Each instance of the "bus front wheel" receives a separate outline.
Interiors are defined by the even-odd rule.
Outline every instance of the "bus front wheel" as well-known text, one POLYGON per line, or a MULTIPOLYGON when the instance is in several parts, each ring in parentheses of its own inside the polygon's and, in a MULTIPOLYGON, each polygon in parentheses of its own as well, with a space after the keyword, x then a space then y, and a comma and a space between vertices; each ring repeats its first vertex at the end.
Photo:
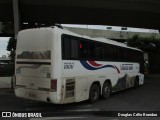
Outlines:
POLYGON ((90 89, 89 96, 89 101, 92 103, 96 102, 98 100, 100 91, 99 86, 96 84, 92 84, 90 89))
POLYGON ((105 99, 109 98, 111 91, 111 87, 108 82, 106 82, 103 84, 102 93, 102 97, 105 99))

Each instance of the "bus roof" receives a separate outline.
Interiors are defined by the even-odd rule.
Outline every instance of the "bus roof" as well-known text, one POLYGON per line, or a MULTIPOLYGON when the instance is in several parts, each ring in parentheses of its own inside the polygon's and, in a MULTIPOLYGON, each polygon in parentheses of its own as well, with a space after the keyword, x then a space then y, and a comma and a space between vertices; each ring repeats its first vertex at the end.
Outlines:
POLYGON ((57 27, 57 26, 54 26, 50 27, 46 27, 36 28, 19 31, 21 32, 19 33, 32 30, 37 30, 35 29, 41 30, 45 30, 43 31, 47 30, 51 30, 52 31, 57 30, 61 32, 61 34, 66 34, 71 35, 77 37, 79 37, 92 40, 104 43, 106 43, 122 47, 131 49, 143 52, 143 51, 137 48, 127 46, 126 44, 122 43, 116 41, 101 37, 95 37, 95 38, 84 35, 82 35, 72 32, 65 28, 64 29, 60 28, 57 27))

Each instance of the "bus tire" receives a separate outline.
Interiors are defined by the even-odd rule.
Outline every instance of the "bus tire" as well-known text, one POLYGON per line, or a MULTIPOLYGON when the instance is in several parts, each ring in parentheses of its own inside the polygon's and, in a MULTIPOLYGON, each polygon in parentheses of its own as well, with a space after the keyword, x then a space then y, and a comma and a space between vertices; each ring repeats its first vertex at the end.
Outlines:
POLYGON ((102 97, 105 99, 109 98, 111 91, 111 87, 109 83, 108 82, 104 82, 102 90, 102 97))
POLYGON ((99 95, 100 91, 99 86, 96 84, 92 84, 90 89, 89 96, 89 101, 92 103, 96 102, 99 98, 100 93, 99 95))

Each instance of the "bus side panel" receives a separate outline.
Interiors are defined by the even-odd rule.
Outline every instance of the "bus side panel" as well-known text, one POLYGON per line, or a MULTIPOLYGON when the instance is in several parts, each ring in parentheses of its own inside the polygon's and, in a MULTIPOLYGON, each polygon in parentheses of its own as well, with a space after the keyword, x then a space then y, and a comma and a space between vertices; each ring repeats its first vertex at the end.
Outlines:
POLYGON ((76 87, 75 92, 76 90, 75 100, 76 102, 88 99, 89 95, 89 87, 87 86, 90 86, 92 80, 93 82, 93 79, 90 80, 90 78, 86 76, 82 77, 77 77, 76 82, 76 87))
MULTIPOLYGON (((80 61, 69 60, 66 60, 62 61, 62 67, 63 75, 62 73, 64 80, 64 86, 66 86, 66 83, 65 83, 68 79, 73 78, 75 79, 75 94, 74 98, 76 102, 88 99, 89 98, 89 94, 90 86, 95 82, 99 82, 102 89, 103 84, 105 81, 106 80, 110 80, 112 85, 114 85, 118 82, 117 81, 119 75, 116 69, 112 68, 104 68, 97 70, 88 70, 82 65, 80 61)), ((107 64, 107 62, 106 62, 102 62, 100 63, 107 64)))
POLYGON ((100 68, 95 68, 95 70, 92 70, 88 68, 85 66, 83 65, 89 65, 87 61, 86 64, 82 64, 81 61, 75 60, 65 60, 61 62, 63 63, 62 64, 63 78, 66 79, 69 77, 71 77, 75 79, 76 81, 76 88, 75 86, 76 92, 75 101, 81 101, 87 99, 88 99, 89 95, 90 86, 91 86, 93 82, 98 81, 101 85, 101 89, 105 80, 110 80, 111 82, 113 92, 131 87, 133 87, 135 84, 135 79, 138 74, 139 76, 139 64, 137 63, 132 63, 110 62, 96 61, 96 63, 101 64, 102 64, 102 67, 100 68))

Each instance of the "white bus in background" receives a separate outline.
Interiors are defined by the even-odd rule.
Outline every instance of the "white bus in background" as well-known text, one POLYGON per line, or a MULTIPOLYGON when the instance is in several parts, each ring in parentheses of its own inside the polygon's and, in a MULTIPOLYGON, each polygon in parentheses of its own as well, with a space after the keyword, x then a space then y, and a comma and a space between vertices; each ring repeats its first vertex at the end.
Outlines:
POLYGON ((85 37, 63 29, 56 27, 48 28, 31 29, 20 31, 18 35, 17 46, 16 51, 15 74, 15 93, 17 97, 19 97, 41 101, 53 103, 58 104, 77 102, 83 101, 88 99, 92 102, 97 101, 100 95, 105 99, 109 97, 111 92, 113 92, 132 87, 141 85, 144 83, 143 66, 144 62, 143 57, 143 52, 139 49, 128 47, 124 44, 116 42, 111 40, 100 38, 95 38, 85 37))

